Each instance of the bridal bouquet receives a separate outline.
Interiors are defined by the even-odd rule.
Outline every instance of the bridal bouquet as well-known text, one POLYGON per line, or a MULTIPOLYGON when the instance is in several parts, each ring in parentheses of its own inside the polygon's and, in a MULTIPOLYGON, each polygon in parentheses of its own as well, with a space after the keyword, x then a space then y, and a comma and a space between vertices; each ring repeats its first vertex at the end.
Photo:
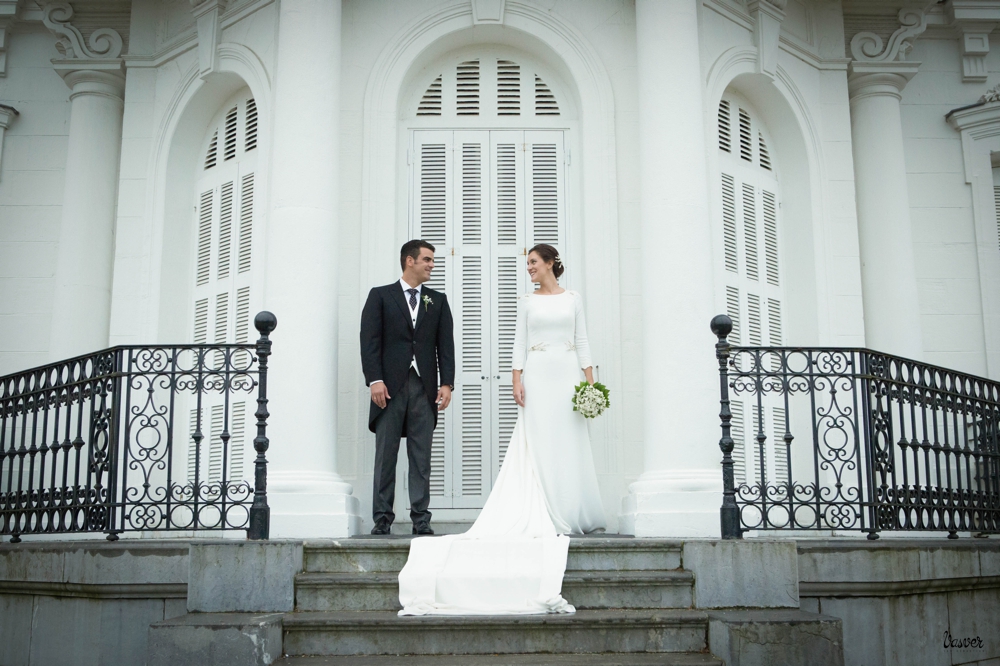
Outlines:
POLYGON ((575 387, 575 393, 572 399, 574 411, 578 411, 586 418, 595 418, 604 412, 610 406, 609 397, 610 392, 608 388, 599 382, 591 385, 584 381, 575 387))

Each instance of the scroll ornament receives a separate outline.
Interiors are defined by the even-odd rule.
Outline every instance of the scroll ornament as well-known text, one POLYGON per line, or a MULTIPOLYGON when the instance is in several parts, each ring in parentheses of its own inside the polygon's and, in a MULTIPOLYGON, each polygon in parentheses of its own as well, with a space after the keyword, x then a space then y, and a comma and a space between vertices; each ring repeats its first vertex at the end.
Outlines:
POLYGON ((66 59, 113 59, 120 57, 123 47, 123 39, 117 31, 107 28, 98 29, 85 41, 80 31, 70 23, 74 11, 68 2, 52 2, 45 5, 43 15, 43 24, 51 31, 62 37, 55 46, 66 59))
POLYGON ((852 57, 858 61, 874 63, 880 62, 887 63, 898 60, 905 61, 907 54, 912 47, 912 41, 927 29, 927 20, 926 13, 930 6, 923 9, 911 8, 904 8, 897 14, 901 27, 891 34, 887 45, 879 35, 871 32, 862 32, 855 35, 852 39, 850 44, 852 57))

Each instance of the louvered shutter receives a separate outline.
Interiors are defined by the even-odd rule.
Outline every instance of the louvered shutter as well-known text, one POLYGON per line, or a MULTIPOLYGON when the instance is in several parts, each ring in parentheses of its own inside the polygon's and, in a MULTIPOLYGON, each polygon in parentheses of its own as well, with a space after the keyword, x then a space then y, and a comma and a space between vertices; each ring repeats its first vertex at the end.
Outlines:
POLYGON ((1000 179, 1000 170, 994 169, 993 171, 995 184, 993 189, 994 195, 994 202, 996 214, 997 226, 997 232, 998 248, 1000 248, 1000 184, 996 184, 1000 179))
MULTIPOLYGON (((249 343, 255 207, 254 177, 258 137, 258 119, 256 105, 249 96, 238 96, 213 127, 202 164, 204 168, 196 189, 192 340, 196 344, 249 343)), ((210 393, 203 396, 200 419, 202 433, 200 469, 200 482, 238 481, 245 478, 245 402, 230 402, 228 414, 223 395, 210 393), (223 452, 228 447, 229 469, 223 469, 223 452)), ((223 368, 225 353, 217 351, 205 360, 208 368, 223 368)), ((187 466, 189 478, 193 479, 195 449, 193 439, 189 447, 187 466)), ((244 353, 233 357, 236 367, 245 366, 250 357, 244 353)), ((191 433, 199 417, 198 409, 191 409, 191 433)))
POLYGON ((452 291, 460 334, 457 339, 459 374, 458 399, 456 417, 460 423, 460 436, 454 446, 454 481, 453 508, 477 508, 483 505, 491 487, 490 454, 490 427, 492 412, 489 348, 489 319, 493 297, 489 270, 491 258, 489 219, 491 195, 489 185, 490 161, 490 140, 488 131, 456 131, 453 136, 457 187, 455 193, 455 236, 456 258, 460 265, 456 270, 456 284, 452 291))
MULTIPOLYGON (((415 132, 413 146, 414 162, 412 190, 417 194, 411 201, 414 235, 435 245, 435 268, 427 287, 444 292, 453 300, 456 292, 451 288, 454 259, 450 254, 454 204, 454 172, 453 133, 449 131, 415 132)), ((461 412, 461 397, 456 395, 456 401, 439 420, 432 437, 430 491, 432 508, 453 508, 454 478, 455 469, 453 436, 455 412, 461 412)))
MULTIPOLYGON (((733 323, 733 331, 729 339, 732 344, 755 346, 782 346, 785 342, 783 335, 783 286, 780 261, 780 197, 773 155, 756 113, 745 100, 728 94, 720 103, 717 116, 719 141, 722 261, 725 289, 725 308, 733 323)), ((733 454, 739 478, 752 482, 766 476, 770 484, 788 477, 787 457, 784 453, 785 411, 773 396, 765 396, 759 410, 755 397, 733 397, 734 432, 739 431, 733 454), (763 461, 757 446, 758 431, 761 427, 766 438, 763 461)), ((763 360, 771 371, 780 371, 780 359, 771 354, 763 360)))
POLYGON ((494 222, 491 237, 491 278, 493 286, 491 345, 491 366, 494 370, 491 385, 491 403, 496 411, 491 423, 492 455, 492 484, 499 472, 517 417, 517 406, 513 399, 511 378, 513 342, 515 333, 518 296, 526 290, 524 277, 524 249, 527 244, 525 225, 526 215, 526 181, 524 132, 517 131, 490 132, 491 154, 491 217, 494 222))
POLYGON ((564 236, 565 214, 564 206, 565 196, 565 162, 563 144, 563 133, 559 131, 525 131, 525 160, 527 175, 527 193, 528 247, 541 243, 548 243, 561 251, 564 236))

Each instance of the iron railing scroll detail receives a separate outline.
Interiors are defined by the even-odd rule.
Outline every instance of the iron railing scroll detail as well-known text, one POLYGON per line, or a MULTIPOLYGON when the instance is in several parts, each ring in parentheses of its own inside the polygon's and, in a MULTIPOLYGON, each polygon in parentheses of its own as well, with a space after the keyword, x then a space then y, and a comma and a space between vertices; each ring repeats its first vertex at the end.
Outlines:
POLYGON ((256 344, 215 344, 119 346, 0 378, 0 534, 17 544, 25 534, 105 533, 110 541, 125 532, 192 532, 247 529, 248 538, 268 539, 268 510, 266 492, 267 361, 272 349, 269 335, 277 324, 273 314, 262 312, 254 321, 261 336, 256 344), (248 453, 251 410, 256 399, 256 461, 248 453))
POLYGON ((727 343, 734 322, 721 314, 712 320, 721 377, 721 410, 724 495, 721 526, 724 538, 736 538, 750 530, 791 530, 830 533, 860 531, 875 540, 882 531, 938 531, 956 539, 959 533, 1000 534, 1000 382, 866 349, 737 346, 727 343))

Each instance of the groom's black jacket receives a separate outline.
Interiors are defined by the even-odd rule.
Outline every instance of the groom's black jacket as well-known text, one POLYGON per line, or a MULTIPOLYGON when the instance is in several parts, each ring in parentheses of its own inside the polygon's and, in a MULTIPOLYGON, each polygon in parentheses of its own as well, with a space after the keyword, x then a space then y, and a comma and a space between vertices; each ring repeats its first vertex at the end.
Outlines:
MULTIPOLYGON (((401 284, 397 281, 388 285, 371 289, 362 313, 360 334, 362 367, 368 385, 377 380, 384 381, 390 397, 400 393, 407 379, 411 362, 415 355, 419 374, 436 420, 438 411, 435 403, 439 385, 454 385, 455 369, 455 357, 452 316, 445 294, 423 286, 419 298, 416 325, 414 328, 401 284)), ((370 431, 375 432, 375 423, 383 410, 371 401, 369 424, 370 431)))

